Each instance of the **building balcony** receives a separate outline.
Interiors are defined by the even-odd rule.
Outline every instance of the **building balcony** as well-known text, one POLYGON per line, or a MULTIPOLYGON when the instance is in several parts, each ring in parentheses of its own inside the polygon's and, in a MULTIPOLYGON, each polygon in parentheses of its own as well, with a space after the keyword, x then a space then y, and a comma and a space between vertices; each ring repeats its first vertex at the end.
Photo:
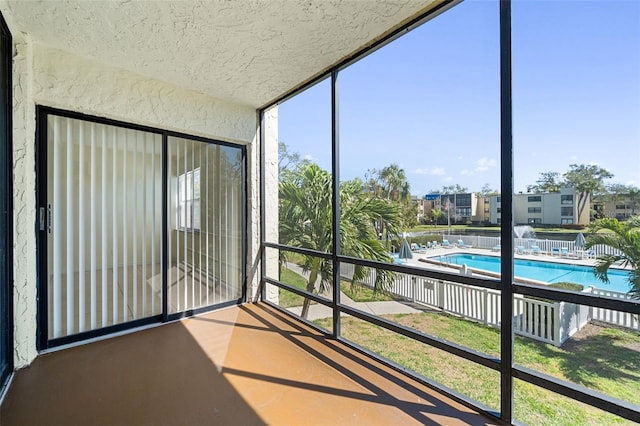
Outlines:
POLYGON ((233 307, 112 338, 44 354, 28 367, 17 372, 0 411, 0 423, 4 425, 69 424, 245 424, 386 424, 460 424, 475 425, 496 424, 496 420, 488 418, 361 353, 315 330, 270 306, 259 303, 233 307))

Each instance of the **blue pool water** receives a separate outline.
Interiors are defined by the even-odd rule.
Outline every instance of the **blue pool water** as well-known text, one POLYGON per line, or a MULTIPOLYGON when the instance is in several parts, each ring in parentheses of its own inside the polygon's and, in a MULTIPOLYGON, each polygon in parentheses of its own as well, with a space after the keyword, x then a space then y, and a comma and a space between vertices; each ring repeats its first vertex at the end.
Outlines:
MULTIPOLYGON (((585 287, 592 286, 602 289, 623 292, 629 292, 628 271, 610 269, 608 273, 610 284, 605 284, 594 276, 592 267, 550 262, 514 259, 515 276, 549 283, 564 282, 582 283, 585 287)), ((431 259, 445 263, 449 263, 461 265, 465 264, 469 267, 500 273, 500 257, 471 254, 452 254, 448 255, 431 257, 431 259)))

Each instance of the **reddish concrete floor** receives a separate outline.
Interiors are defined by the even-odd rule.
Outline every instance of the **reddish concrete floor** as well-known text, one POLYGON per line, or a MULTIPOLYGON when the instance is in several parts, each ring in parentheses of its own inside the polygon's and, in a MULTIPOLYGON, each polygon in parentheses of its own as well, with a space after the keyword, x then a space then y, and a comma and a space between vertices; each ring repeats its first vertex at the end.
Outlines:
POLYGON ((225 309, 174 323, 40 356, 30 366, 17 373, 0 411, 0 425, 262 425, 389 425, 436 424, 483 425, 495 422, 364 356, 263 304, 256 304, 225 309))

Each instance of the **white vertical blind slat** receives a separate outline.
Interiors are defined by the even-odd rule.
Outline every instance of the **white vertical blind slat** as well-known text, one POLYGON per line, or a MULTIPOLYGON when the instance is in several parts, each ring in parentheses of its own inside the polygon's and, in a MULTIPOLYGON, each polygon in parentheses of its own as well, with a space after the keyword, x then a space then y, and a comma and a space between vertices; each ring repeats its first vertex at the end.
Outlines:
POLYGON ((62 258, 61 217, 60 213, 62 209, 61 190, 61 152, 60 125, 58 117, 53 117, 53 124, 53 201, 52 205, 53 225, 53 308, 52 316, 53 328, 53 337, 59 337, 62 333, 61 327, 62 285, 61 278, 62 258))
MULTIPOLYGON (((183 188, 184 193, 186 198, 188 184, 186 176, 187 168, 187 149, 186 144, 183 144, 183 172, 185 176, 183 188)), ((186 229, 183 229, 182 231, 184 235, 183 250, 184 259, 185 275, 188 270, 187 260, 188 258, 187 251, 187 236, 186 229)), ((187 310, 187 304, 188 296, 187 292, 188 286, 187 281, 188 279, 186 274, 183 281, 184 295, 184 309, 187 310)), ((185 227, 189 224, 188 217, 188 211, 186 211, 186 204, 185 207, 185 223, 183 224, 185 227)))
POLYGON ((91 216, 90 220, 91 224, 90 237, 90 244, 91 262, 90 260, 91 288, 90 297, 91 329, 95 329, 97 325, 97 297, 96 293, 97 285, 97 243, 96 207, 96 153, 95 124, 91 124, 90 129, 91 146, 90 153, 91 174, 90 185, 90 202, 91 216))
POLYGON ((139 199, 138 188, 139 184, 138 173, 139 167, 138 156, 140 133, 136 133, 133 142, 133 166, 132 170, 133 174, 133 179, 129 186, 133 188, 132 230, 133 234, 132 241, 132 271, 133 275, 132 280, 132 290, 133 294, 132 309, 132 319, 137 319, 138 291, 138 270, 139 266, 138 259, 138 209, 139 199))
POLYGON ((101 270, 102 274, 101 285, 101 291, 102 327, 108 326, 108 289, 109 285, 108 274, 108 257, 107 259, 108 250, 107 246, 108 238, 107 225, 108 221, 106 208, 107 204, 107 164, 107 129, 105 125, 100 125, 101 131, 100 146, 102 147, 101 154, 101 180, 102 184, 101 195, 101 223, 102 227, 101 234, 101 270))
POLYGON ((156 204, 155 199, 155 193, 156 189, 154 171, 155 173, 155 150, 153 145, 154 141, 152 139, 151 160, 151 177, 150 181, 151 187, 151 207, 152 205, 151 220, 152 241, 151 246, 151 283, 152 287, 151 308, 152 313, 155 313, 155 303, 157 287, 156 286, 155 260, 156 238, 156 224, 155 219, 156 215, 155 208, 156 204))
POLYGON ((79 294, 78 301, 78 310, 79 318, 78 331, 83 332, 86 328, 86 323, 85 319, 86 315, 86 309, 85 297, 86 293, 85 284, 85 270, 86 272, 85 255, 86 251, 85 244, 85 206, 86 202, 85 197, 85 160, 84 147, 85 143, 84 136, 84 123, 79 121, 78 133, 79 147, 78 154, 79 158, 78 162, 79 166, 79 188, 78 192, 79 196, 78 211, 78 268, 79 272, 78 277, 78 290, 79 294))
POLYGON ((73 134, 70 120, 67 120, 66 133, 66 216, 66 292, 66 333, 69 334, 74 330, 74 275, 75 271, 74 264, 74 250, 75 246, 74 239, 74 216, 73 195, 75 194, 73 182, 73 134))
POLYGON ((113 148, 112 169, 112 185, 113 189, 112 202, 112 228, 113 266, 112 299, 112 323, 115 324, 118 322, 118 290, 120 270, 118 266, 119 264, 119 254, 118 249, 119 239, 118 216, 117 212, 118 202, 117 180, 118 172, 118 137, 122 130, 118 129, 114 129, 112 135, 113 148))
MULTIPOLYGON (((172 204, 172 198, 173 187, 171 177, 172 175, 170 171, 167 176, 168 182, 167 181, 168 191, 167 204, 165 207, 168 213, 168 228, 163 231, 167 233, 167 244, 168 264, 164 266, 170 271, 172 271, 172 254, 174 241, 172 237, 173 235, 172 230, 174 227, 172 224, 176 217, 173 213, 172 204)), ((175 278, 172 273, 168 273, 167 298, 169 308, 173 302, 172 293, 170 289, 174 282, 175 278)), ((168 169, 171 170, 171 164, 169 164, 171 157, 171 146, 170 143, 167 147, 168 158, 166 160, 168 164, 168 169)))
POLYGON ((206 302, 208 306, 210 304, 209 297, 210 290, 209 283, 211 278, 209 268, 210 259, 209 254, 209 207, 208 203, 209 199, 209 182, 210 178, 209 169, 209 145, 205 149, 205 170, 204 174, 205 186, 205 193, 204 202, 200 201, 204 207, 206 239, 206 250, 205 248, 206 255, 205 259, 206 263, 206 302))
POLYGON ((149 225, 147 218, 147 208, 146 210, 147 203, 146 201, 148 197, 147 186, 147 135, 142 135, 142 183, 142 232, 143 232, 141 244, 142 244, 142 279, 141 283, 142 289, 142 315, 146 315, 146 308, 147 302, 146 297, 147 293, 146 291, 147 269, 147 251, 148 247, 147 238, 147 229, 149 225))
POLYGON ((190 183, 191 189, 190 193, 191 197, 190 209, 191 219, 190 227, 191 233, 191 262, 192 266, 191 268, 192 272, 191 277, 191 307, 195 308, 195 271, 194 269, 196 265, 195 260, 195 234, 193 231, 195 228, 195 181, 194 158, 195 143, 191 142, 190 145, 191 160, 190 177, 191 175, 190 183))
POLYGON ((123 286, 122 291, 123 295, 122 312, 123 317, 122 321, 126 322, 128 318, 127 306, 128 302, 128 238, 127 230, 128 226, 127 209, 128 209, 127 200, 128 191, 127 184, 127 159, 128 155, 127 142, 127 131, 123 131, 123 145, 122 178, 122 223, 123 257, 123 286))

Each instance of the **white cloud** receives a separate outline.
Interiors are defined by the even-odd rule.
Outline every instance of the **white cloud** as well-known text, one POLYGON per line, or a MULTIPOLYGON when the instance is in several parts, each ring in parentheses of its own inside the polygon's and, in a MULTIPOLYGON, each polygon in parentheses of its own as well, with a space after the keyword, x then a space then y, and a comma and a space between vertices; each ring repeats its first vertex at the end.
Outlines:
POLYGON ((443 175, 446 173, 444 169, 445 168, 438 167, 435 167, 431 168, 421 168, 414 170, 414 173, 421 175, 429 175, 436 176, 443 175))
POLYGON ((488 171, 489 169, 497 166, 497 162, 495 159, 491 159, 486 157, 483 157, 476 161, 476 166, 471 170, 467 169, 463 169, 460 173, 464 176, 470 176, 479 173, 488 171))
POLYGON ((304 160, 312 161, 314 160, 312 156, 308 154, 304 156, 304 160))
POLYGON ((443 180, 443 181, 448 183, 449 182, 453 181, 453 177, 449 176, 447 178, 446 176, 443 180))
POLYGON ((497 165, 497 161, 495 159, 485 158, 487 157, 482 157, 475 163, 480 167, 487 168, 491 167, 495 167, 497 165))
POLYGON ((458 156, 457 158, 458 160, 462 160, 465 158, 462 156, 458 156))
POLYGON ((569 157, 569 160, 572 162, 576 162, 578 158, 576 155, 573 155, 569 157))

